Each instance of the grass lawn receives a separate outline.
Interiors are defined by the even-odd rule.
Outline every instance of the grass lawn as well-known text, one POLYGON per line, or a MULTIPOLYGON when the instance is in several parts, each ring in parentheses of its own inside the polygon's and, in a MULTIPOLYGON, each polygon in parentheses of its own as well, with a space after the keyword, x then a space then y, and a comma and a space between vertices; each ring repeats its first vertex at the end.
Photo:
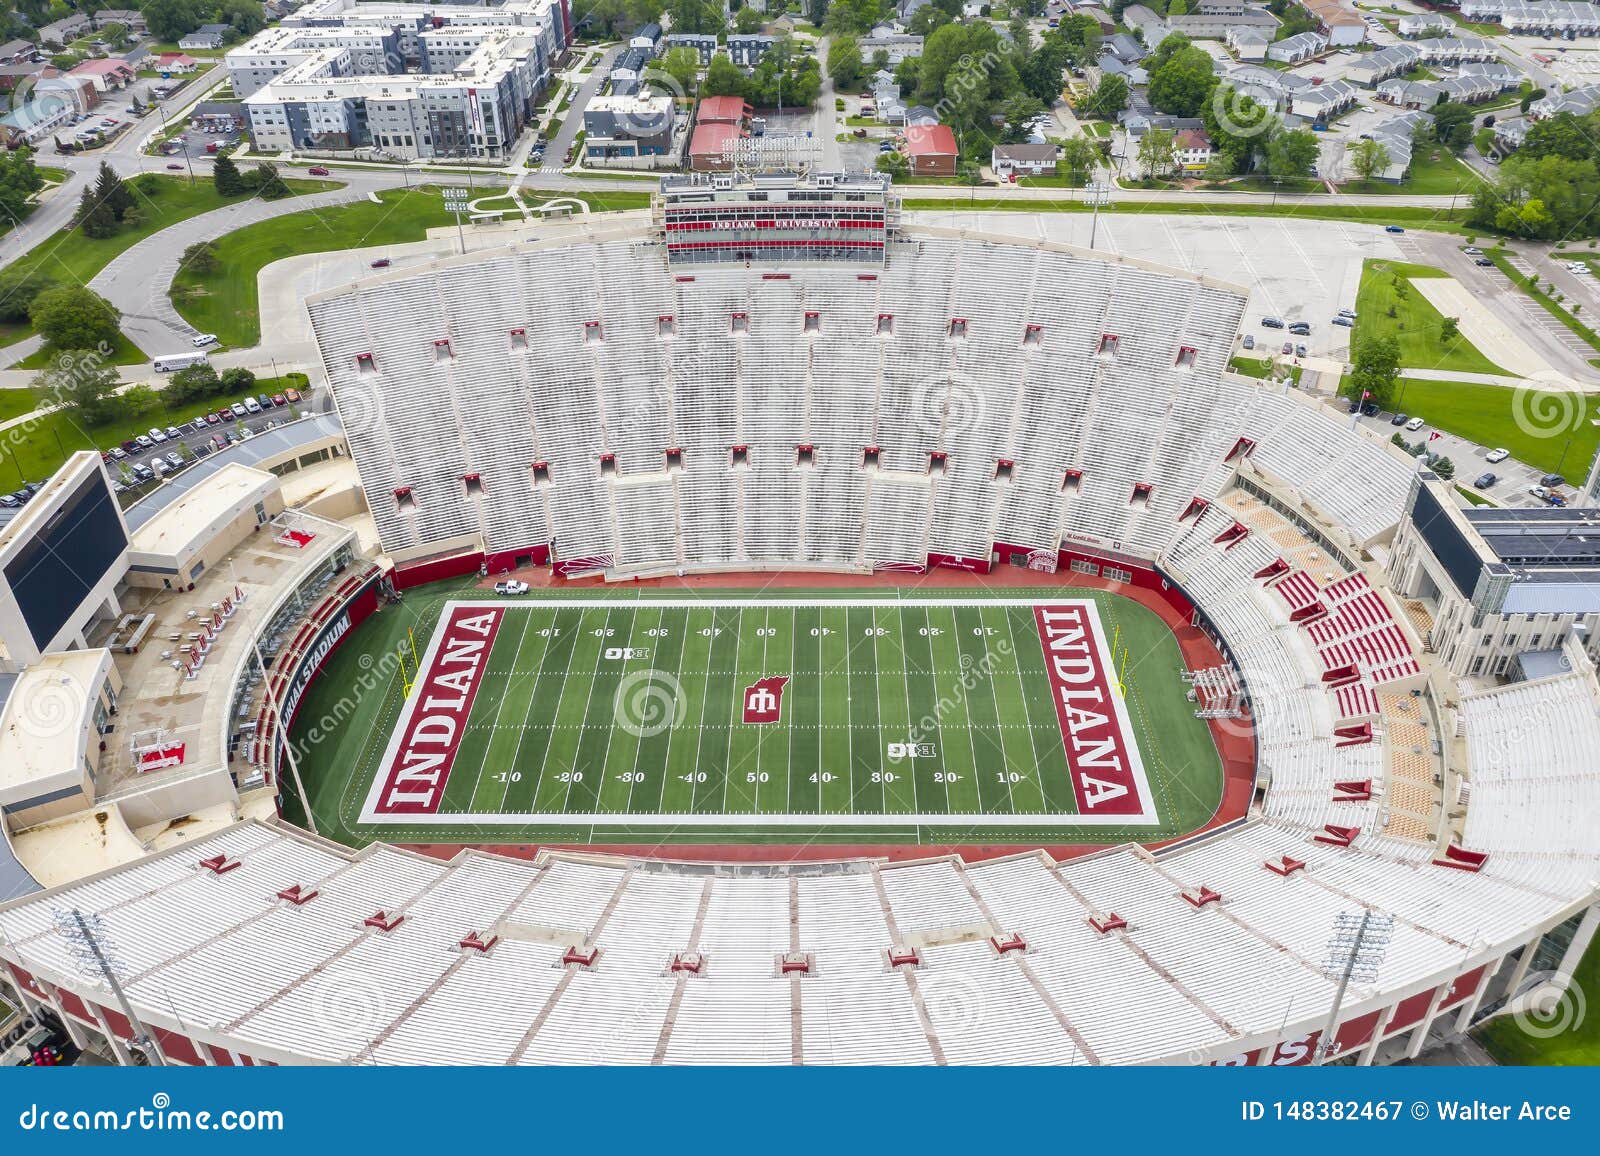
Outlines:
MULTIPOLYGON (((1577 394, 1553 392, 1546 397, 1526 394, 1519 404, 1517 388, 1482 384, 1402 379, 1395 406, 1413 415, 1424 417, 1432 426, 1487 447, 1504 446, 1519 460, 1547 472, 1578 470, 1592 460, 1600 446, 1600 428, 1589 423, 1600 415, 1600 401, 1577 394), (1587 401, 1587 417, 1579 408, 1580 401, 1587 401)), ((1466 463, 1457 462, 1458 469, 1466 471, 1466 463)))
MULTIPOLYGON (((237 348, 255 346, 260 340, 257 273, 268 264, 290 256, 422 241, 428 228, 454 224, 454 216, 446 213, 437 185, 383 192, 381 205, 366 200, 328 209, 291 214, 245 227, 217 240, 218 271, 204 276, 181 270, 174 279, 170 297, 181 316, 199 330, 216 333, 224 345, 237 348)), ((597 211, 640 208, 649 204, 648 193, 620 192, 582 196, 597 211)))
MULTIPOLYGON (((1475 1037, 1503 1065, 1600 1065, 1600 1017, 1591 1013, 1586 1016, 1578 1016, 1569 1030, 1547 1038, 1528 1034, 1517 1022, 1515 1016, 1501 1016, 1476 1030, 1475 1037)), ((1592 945, 1573 974, 1573 987, 1582 992, 1593 993, 1600 989, 1600 949, 1592 945)), ((1565 1001, 1570 1007, 1573 996, 1565 1001)))
MULTIPOLYGON (((118 365, 134 365, 149 361, 150 357, 123 334, 119 333, 109 360, 109 364, 118 365)), ((57 352, 46 345, 15 364, 12 368, 27 370, 38 370, 47 368, 52 364, 57 352)))
POLYGON ((1488 497, 1470 488, 1459 485, 1455 487, 1458 493, 1468 504, 1476 506, 1489 506, 1495 504, 1488 497))
MULTIPOLYGON (((107 449, 157 425, 177 425, 242 398, 243 393, 201 400, 170 411, 165 410, 86 429, 65 413, 45 414, 38 419, 0 432, 0 490, 31 480, 42 481, 53 473, 71 453, 85 449, 107 449)), ((288 387, 305 391, 308 382, 304 374, 294 373, 275 378, 260 377, 250 394, 277 393, 288 387)))
POLYGON ((1491 362, 1462 336, 1446 343, 1440 336, 1444 317, 1409 282, 1417 279, 1440 278, 1447 274, 1428 266, 1368 258, 1364 262, 1357 302, 1358 317, 1352 340, 1352 349, 1367 337, 1396 336, 1399 340, 1400 366, 1460 372, 1505 375, 1505 371, 1491 362), (1405 297, 1398 296, 1394 283, 1397 275, 1406 286, 1405 297))
POLYGON ((6 388, 0 390, 0 422, 7 421, 33 411, 38 403, 31 389, 6 388))
MULTIPOLYGON (((59 230, 12 265, 41 269, 48 275, 67 284, 86 284, 117 256, 136 243, 183 220, 245 199, 219 197, 209 179, 190 184, 186 178, 146 174, 127 182, 146 218, 141 224, 104 239, 92 239, 71 228, 59 230)), ((339 186, 334 182, 310 180, 286 180, 294 194, 321 191, 339 186)))
POLYGON ((10 345, 32 334, 30 326, 25 322, 0 322, 0 348, 10 345))
MULTIPOLYGON (((1270 358, 1261 359, 1240 355, 1233 358, 1229 363, 1229 368, 1239 374, 1257 379, 1268 379, 1272 374, 1273 364, 1270 358)), ((1289 366, 1287 377, 1298 385, 1303 369, 1298 366, 1289 366)))
POLYGON ((1406 180, 1397 184, 1380 181, 1349 180, 1340 185, 1341 192, 1356 194, 1427 195, 1449 195, 1459 193, 1465 196, 1475 192, 1482 179, 1478 173, 1445 148, 1436 146, 1431 148, 1425 146, 1417 151, 1406 180))

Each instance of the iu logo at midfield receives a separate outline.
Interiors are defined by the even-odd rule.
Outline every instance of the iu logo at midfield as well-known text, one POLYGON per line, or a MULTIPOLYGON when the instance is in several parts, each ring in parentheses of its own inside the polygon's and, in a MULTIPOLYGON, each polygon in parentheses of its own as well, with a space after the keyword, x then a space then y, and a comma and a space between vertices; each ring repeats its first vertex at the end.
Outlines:
POLYGON ((782 692, 788 680, 788 676, 768 676, 743 689, 743 722, 747 724, 759 724, 778 722, 780 717, 782 692))

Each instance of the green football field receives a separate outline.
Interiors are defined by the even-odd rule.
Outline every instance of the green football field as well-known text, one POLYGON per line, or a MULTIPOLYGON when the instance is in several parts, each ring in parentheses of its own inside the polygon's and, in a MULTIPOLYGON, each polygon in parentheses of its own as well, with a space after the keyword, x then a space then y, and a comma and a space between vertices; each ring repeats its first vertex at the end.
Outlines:
POLYGON ((1097 842, 1172 837, 1204 823, 1221 797, 1221 767, 1208 730, 1187 700, 1177 642, 1157 615, 1120 596, 1073 589, 1006 590, 1002 596, 932 590, 680 596, 624 591, 484 601, 482 591, 457 588, 414 593, 360 627, 311 689, 296 725, 296 747, 321 831, 349 841, 510 842, 864 842, 969 840, 1097 842), (1062 690, 1050 672, 1080 632, 1084 675, 1102 680, 1101 690, 1062 690), (367 693, 350 693, 357 673, 375 683, 367 693))

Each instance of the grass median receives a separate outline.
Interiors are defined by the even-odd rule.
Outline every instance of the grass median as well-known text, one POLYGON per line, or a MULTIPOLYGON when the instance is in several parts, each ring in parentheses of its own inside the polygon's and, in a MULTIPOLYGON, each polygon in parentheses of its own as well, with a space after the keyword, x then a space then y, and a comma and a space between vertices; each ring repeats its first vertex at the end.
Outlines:
MULTIPOLYGON (((1514 387, 1474 383, 1403 379, 1396 395, 1396 409, 1423 418, 1433 427, 1488 448, 1505 447, 1518 460, 1546 472, 1584 471, 1600 449, 1600 427, 1591 423, 1600 419, 1600 399, 1569 391, 1524 391, 1514 387)), ((1467 463, 1457 462, 1458 470, 1468 470, 1467 463)))
POLYGON ((1447 274, 1433 267, 1403 262, 1369 258, 1364 261, 1357 301, 1357 318, 1352 347, 1368 338, 1394 336, 1399 344, 1399 364, 1403 367, 1463 373, 1476 373, 1511 376, 1484 356, 1464 336, 1444 337, 1444 317, 1412 283, 1418 280, 1447 278, 1447 274))

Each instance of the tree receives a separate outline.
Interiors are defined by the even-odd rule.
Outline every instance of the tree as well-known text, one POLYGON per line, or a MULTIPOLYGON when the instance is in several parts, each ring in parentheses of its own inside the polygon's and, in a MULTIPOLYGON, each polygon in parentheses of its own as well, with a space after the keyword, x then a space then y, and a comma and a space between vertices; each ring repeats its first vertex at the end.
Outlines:
POLYGON ((143 9, 148 30, 159 41, 175 42, 196 29, 203 23, 198 3, 194 0, 146 0, 143 9))
POLYGON ((1148 176, 1159 178, 1170 173, 1176 162, 1175 140, 1172 131, 1163 128, 1153 127, 1148 129, 1140 139, 1137 152, 1139 164, 1148 176))
POLYGON ((763 14, 752 7, 746 6, 739 9, 734 18, 734 27, 736 32, 743 34, 750 34, 756 32, 763 27, 764 19, 763 14))
POLYGON ((1452 460, 1446 456, 1442 456, 1435 459, 1432 463, 1433 472, 1439 477, 1447 481, 1455 476, 1456 468, 1452 460))
POLYGON ((1370 181, 1386 172, 1391 162, 1391 157, 1388 149, 1382 142, 1374 139, 1359 141, 1350 151, 1351 164, 1362 181, 1370 181))
POLYGON ((1358 342, 1354 350, 1349 389, 1354 400, 1375 402, 1381 409, 1391 409, 1394 392, 1399 378, 1399 348, 1397 339, 1392 334, 1380 337, 1369 337, 1358 342))
POLYGON ((1106 120, 1113 120, 1127 106, 1129 97, 1129 87, 1126 78, 1117 74, 1105 74, 1080 110, 1084 115, 1106 120))
POLYGON ((1214 182, 1223 181, 1235 175, 1234 163, 1230 155, 1224 152, 1214 151, 1202 175, 1205 180, 1214 182))
POLYGON ((32 152, 27 149, 18 149, 13 152, 0 153, 0 207, 10 220, 20 220, 29 210, 29 199, 43 187, 44 181, 34 164, 32 152))
POLYGON ((218 155, 213 162, 213 181, 215 190, 221 197, 236 197, 246 191, 245 183, 234 161, 226 155, 218 155))
POLYGON ((1045 35, 1045 46, 1057 41, 1063 48, 1072 64, 1079 67, 1086 67, 1096 61, 1099 55, 1100 27, 1096 18, 1084 14, 1076 14, 1062 19, 1059 28, 1045 35))
POLYGON ((1169 19, 1173 17, 1183 16, 1188 14, 1188 9, 1185 0, 1170 0, 1166 14, 1169 19))
POLYGON ((234 367, 224 371, 220 379, 219 392, 229 395, 235 395, 253 390, 257 381, 256 375, 250 370, 242 367, 234 367))
POLYGON ((181 258, 180 266, 184 271, 199 275, 208 275, 216 272, 221 267, 215 244, 210 241, 200 241, 187 246, 181 258))
POLYGON ((888 173, 895 182, 906 180, 910 175, 909 162, 903 154, 897 151, 887 151, 879 154, 876 163, 876 168, 881 172, 888 173))
POLYGON ((1024 93, 1010 97, 1004 104, 1002 112, 1005 123, 1003 136, 1006 143, 1019 143, 1027 140, 1031 133, 1031 123, 1045 112, 1045 107, 1039 100, 1028 94, 1024 93))
POLYGON ((253 172, 249 183, 260 198, 268 200, 277 199, 290 195, 291 191, 279 173, 276 165, 271 162, 263 161, 258 164, 253 172))
POLYGON ((0 272, 0 321, 15 323, 28 321, 30 307, 38 295, 56 286, 56 282, 37 266, 13 264, 0 272))
POLYGON ((673 31, 681 33, 717 33, 723 29, 722 6, 703 0, 669 0, 665 11, 670 15, 673 31))
POLYGON ((831 34, 866 34, 882 19, 883 11, 879 0, 835 0, 829 5, 823 25, 824 29, 831 34))
POLYGON ((1474 113, 1467 105, 1448 101, 1433 109, 1433 131, 1436 140, 1457 152, 1463 151, 1471 141, 1474 124, 1474 113))
POLYGON ((93 188, 85 188, 82 194, 73 219, 73 225, 81 231, 84 236, 94 239, 102 239, 112 237, 117 231, 118 223, 110 207, 95 199, 93 188))
POLYGON ((119 334, 120 313, 111 303, 83 286, 57 286, 38 293, 29 307, 29 318, 35 330, 56 350, 92 350, 115 342, 119 334))
POLYGON ((161 391, 162 401, 170 408, 176 408, 212 395, 220 390, 220 380, 214 368, 207 362, 203 362, 175 372, 161 391))
POLYGON ((1148 91, 1150 104, 1159 111, 1182 117, 1191 117, 1200 115, 1217 83, 1212 58, 1202 49, 1192 46, 1181 48, 1156 70, 1152 71, 1148 91))
POLYGON ((126 213, 135 203, 133 195, 124 182, 106 162, 102 161, 99 167, 93 193, 95 200, 99 203, 105 205, 119 222, 123 219, 126 213))
POLYGON ((726 53, 718 52, 713 56, 701 85, 701 94, 707 96, 744 95, 746 80, 744 74, 726 53))
POLYGON ((1459 336, 1459 318, 1447 316, 1442 318, 1440 334, 1441 342, 1447 343, 1454 342, 1459 336))
POLYGON ((119 385, 118 376, 114 368, 103 364, 103 360, 97 353, 75 350, 59 353, 48 368, 35 377, 32 388, 40 406, 63 406, 80 425, 91 427, 105 425, 124 411, 117 393, 119 385))
POLYGON ((1265 153, 1268 176, 1275 181, 1304 179, 1308 177, 1319 153, 1319 145, 1315 134, 1307 130, 1280 129, 1269 138, 1266 145, 1265 153))
POLYGON ((858 85, 863 75, 864 63, 858 40, 853 36, 848 34, 840 34, 830 41, 827 54, 827 68, 834 85, 844 89, 852 89, 858 85))
POLYGON ((700 67, 699 52, 691 47, 681 45, 669 49, 651 73, 653 79, 666 78, 675 96, 693 98, 700 67))
POLYGON ((265 25, 264 13, 261 5, 253 0, 220 0, 216 13, 216 20, 227 24, 242 37, 248 37, 260 31, 265 25))
POLYGON ((1066 174, 1068 183, 1074 187, 1083 187, 1089 183, 1101 158, 1099 148, 1088 137, 1076 136, 1063 141, 1057 167, 1066 174))

